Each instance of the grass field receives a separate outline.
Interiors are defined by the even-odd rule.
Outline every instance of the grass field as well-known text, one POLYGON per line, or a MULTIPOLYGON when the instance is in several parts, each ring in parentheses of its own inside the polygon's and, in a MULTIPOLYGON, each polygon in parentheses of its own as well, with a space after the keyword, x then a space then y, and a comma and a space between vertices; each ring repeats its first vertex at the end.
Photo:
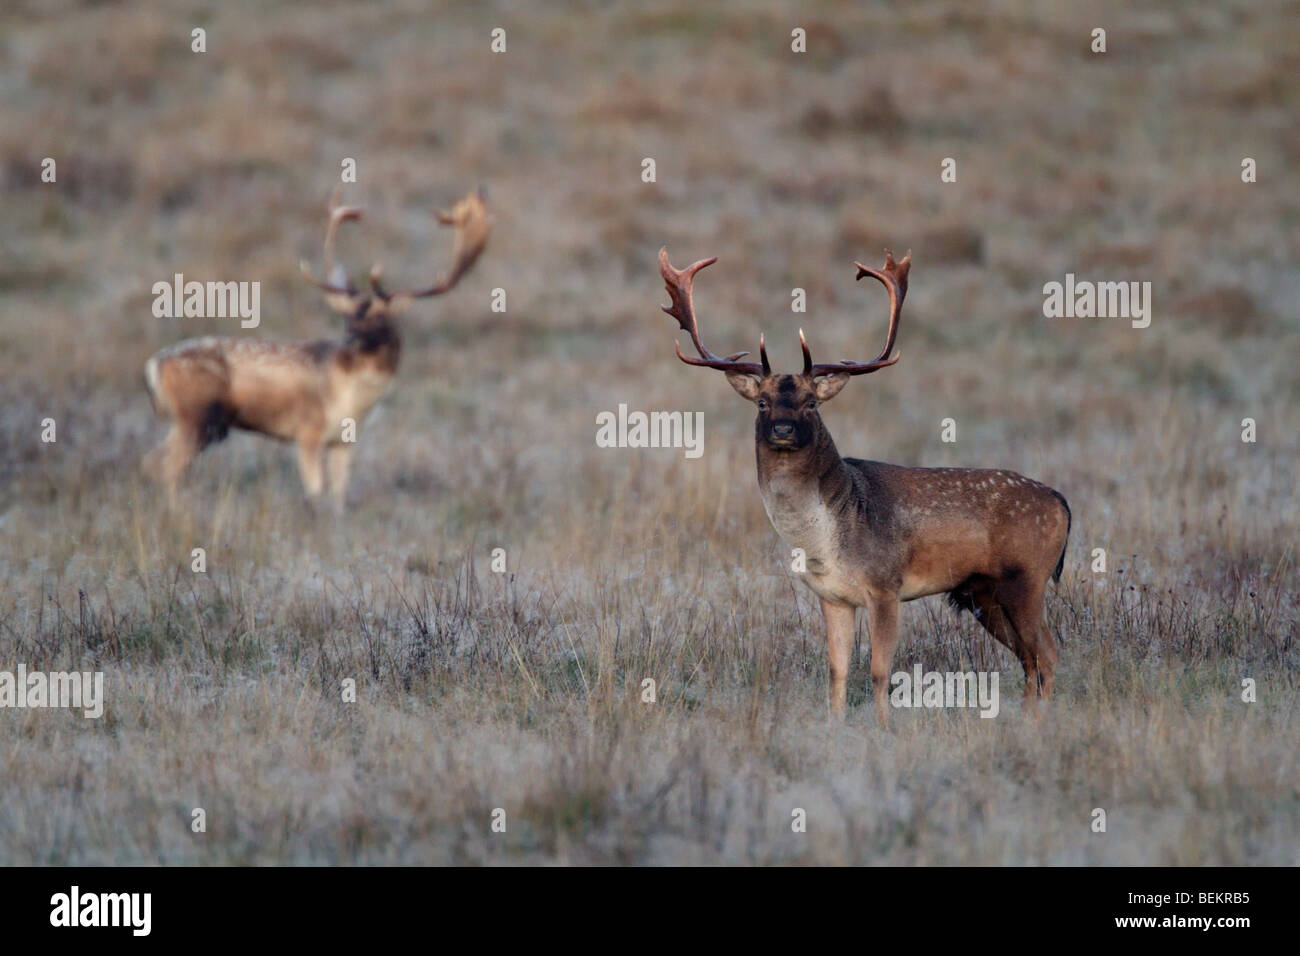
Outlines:
POLYGON ((0 863, 1300 864, 1300 576, 1297 572, 1300 246, 1299 4, 1242 0, 1155 5, 866 3, 606 4, 80 3, 18 0, 0 14, 0 669, 103 671, 107 710, 98 721, 64 710, 0 709, 0 863), (1040 720, 1021 712, 1019 664, 937 597, 905 605, 897 670, 999 670, 1001 713, 897 711, 888 730, 871 713, 864 621, 844 725, 828 723, 821 615, 765 515, 755 484, 752 413, 719 376, 678 363, 655 255, 666 244, 676 264, 721 257, 698 281, 700 318, 716 350, 754 349, 763 330, 775 365, 796 369, 801 326, 820 362, 875 355, 887 312, 880 288, 853 283, 853 262, 911 248, 914 262, 897 366, 852 382, 824 414, 842 454, 907 464, 1011 468, 1062 490, 1075 514, 1063 578, 1046 607, 1064 642, 1055 698, 1040 720), (395 389, 364 426, 346 515, 306 505, 290 448, 238 434, 198 460, 178 509, 138 469, 163 430, 141 384, 142 363, 159 347, 199 334, 306 340, 342 328, 296 271, 299 258, 318 260, 325 201, 347 156, 358 162, 348 197, 368 211, 342 249, 357 274, 374 259, 415 284, 447 256, 431 210, 484 183, 498 221, 488 252, 457 290, 404 316, 405 352, 395 389), (150 288, 174 275, 261 282, 262 321, 154 318, 150 288), (1152 282, 1152 321, 1043 318, 1042 286, 1065 276, 1152 282), (618 408, 704 412, 704 453, 596 447, 596 415, 618 408), (807 313, 791 313, 791 288, 807 290, 807 313), (42 158, 57 159, 57 183, 41 183, 42 158), (206 28, 207 53, 190 52, 193 27, 206 28), (807 53, 790 52, 793 28, 807 29, 807 53), (1242 183, 1242 158, 1257 160, 1258 182, 1242 183), (957 160, 957 182, 939 181, 944 157, 957 160), (1088 48, 1096 26, 1107 29, 1107 53, 1088 48), (506 29, 506 53, 490 52, 492 28, 506 29))

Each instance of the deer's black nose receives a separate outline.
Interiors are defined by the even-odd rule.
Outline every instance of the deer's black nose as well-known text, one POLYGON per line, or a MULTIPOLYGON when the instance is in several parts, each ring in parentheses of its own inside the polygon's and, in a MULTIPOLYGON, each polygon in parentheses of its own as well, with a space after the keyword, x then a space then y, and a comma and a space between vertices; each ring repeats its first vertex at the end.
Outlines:
POLYGON ((789 422, 777 422, 772 424, 771 429, 771 434, 774 439, 783 440, 793 438, 795 430, 794 424, 789 422))

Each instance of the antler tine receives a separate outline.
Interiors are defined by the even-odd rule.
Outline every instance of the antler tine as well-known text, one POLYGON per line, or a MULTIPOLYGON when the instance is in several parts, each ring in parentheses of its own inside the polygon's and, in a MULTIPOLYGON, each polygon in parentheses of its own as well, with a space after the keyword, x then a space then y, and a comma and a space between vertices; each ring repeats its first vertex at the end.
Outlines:
POLYGON ((326 302, 338 312, 352 313, 361 302, 361 297, 351 282, 342 266, 336 264, 334 258, 334 247, 339 226, 345 221, 361 219, 362 208, 340 204, 341 184, 332 192, 328 207, 329 218, 324 243, 325 280, 316 279, 309 264, 305 260, 300 262, 300 270, 307 280, 327 293, 326 302))
POLYGON ((481 187, 457 202, 450 210, 436 212, 436 218, 441 225, 452 225, 455 229, 452 264, 447 274, 435 284, 424 289, 389 292, 380 283, 382 268, 378 263, 371 269, 370 282, 376 295, 385 302, 396 300, 411 300, 444 294, 456 286, 461 278, 470 270, 484 250, 492 228, 492 217, 486 204, 486 191, 481 187))
POLYGON ((766 376, 770 374, 764 343, 760 338, 760 352, 763 364, 736 361, 749 352, 739 352, 724 358, 711 353, 702 342, 693 308, 693 281, 695 273, 717 261, 717 257, 712 257, 695 262, 684 270, 678 270, 672 267, 665 248, 661 248, 658 259, 661 273, 671 300, 671 306, 661 306, 661 310, 678 320, 680 328, 689 334, 700 358, 694 359, 682 354, 679 342, 675 342, 677 357, 686 364, 712 368, 730 372, 766 376))
POLYGON ((895 262, 891 252, 887 251, 884 266, 880 270, 869 268, 855 261, 858 271, 856 280, 870 275, 885 285, 890 297, 890 319, 885 345, 875 360, 864 363, 856 363, 846 360, 838 364, 812 364, 809 350, 804 343, 805 367, 804 374, 813 377, 836 374, 856 375, 869 373, 896 363, 902 354, 887 358, 894 347, 900 322, 902 305, 907 291, 910 266, 910 250, 901 262, 895 262))

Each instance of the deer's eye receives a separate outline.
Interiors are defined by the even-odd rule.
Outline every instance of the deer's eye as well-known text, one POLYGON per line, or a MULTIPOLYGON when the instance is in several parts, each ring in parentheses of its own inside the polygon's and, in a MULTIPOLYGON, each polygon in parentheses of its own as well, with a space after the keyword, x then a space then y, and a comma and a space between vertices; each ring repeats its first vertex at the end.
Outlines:
POLYGON ((769 408, 768 403, 765 399, 759 399, 757 402, 757 407, 759 411, 765 411, 769 408))
POLYGON ((818 405, 817 399, 813 399, 808 402, 806 408, 811 411, 816 409, 818 405))

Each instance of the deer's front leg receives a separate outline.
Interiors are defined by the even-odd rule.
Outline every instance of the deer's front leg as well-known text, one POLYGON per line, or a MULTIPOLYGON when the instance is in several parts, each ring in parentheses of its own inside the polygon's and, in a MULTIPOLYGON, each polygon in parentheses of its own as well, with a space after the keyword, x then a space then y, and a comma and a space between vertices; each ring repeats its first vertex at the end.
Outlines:
POLYGON ((336 510, 340 512, 345 510, 346 498, 353 447, 349 444, 339 444, 329 446, 326 453, 330 492, 333 499, 336 510))
POLYGON ((298 461, 301 478, 307 494, 314 499, 322 493, 324 485, 323 446, 317 438, 313 440, 300 440, 298 444, 298 461))
POLYGON ((821 597, 821 605, 826 631, 831 681, 830 686, 829 706, 832 719, 843 720, 846 710, 847 678, 854 635, 855 609, 852 605, 836 603, 821 597))
POLYGON ((889 724, 888 700, 889 692, 889 681, 893 657, 898 643, 899 599, 894 593, 871 597, 868 604, 868 622, 871 647, 871 663, 870 670, 878 721, 882 727, 889 724))

